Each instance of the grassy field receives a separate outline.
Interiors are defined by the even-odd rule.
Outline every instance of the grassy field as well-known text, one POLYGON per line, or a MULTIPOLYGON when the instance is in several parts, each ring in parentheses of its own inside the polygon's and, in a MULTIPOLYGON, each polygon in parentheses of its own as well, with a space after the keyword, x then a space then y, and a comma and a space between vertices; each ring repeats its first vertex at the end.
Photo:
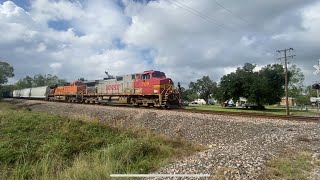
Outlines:
MULTIPOLYGON (((216 111, 235 112, 240 112, 257 113, 261 113, 279 115, 286 115, 286 111, 285 108, 277 108, 273 106, 266 106, 266 109, 264 110, 254 110, 237 108, 227 107, 223 107, 216 105, 199 105, 197 106, 186 106, 186 109, 208 110, 216 111)), ((293 115, 320 115, 320 114, 316 109, 302 110, 294 109, 290 109, 290 114, 293 115)))
POLYGON ((147 173, 152 171, 175 158, 191 154, 202 149, 202 147, 197 146, 186 143, 179 140, 172 140, 163 136, 157 135, 144 131, 129 132, 103 125, 97 122, 85 122, 80 119, 71 119, 64 117, 35 112, 3 103, 0 103, 0 173, 2 179, 109 179, 110 173, 147 173))

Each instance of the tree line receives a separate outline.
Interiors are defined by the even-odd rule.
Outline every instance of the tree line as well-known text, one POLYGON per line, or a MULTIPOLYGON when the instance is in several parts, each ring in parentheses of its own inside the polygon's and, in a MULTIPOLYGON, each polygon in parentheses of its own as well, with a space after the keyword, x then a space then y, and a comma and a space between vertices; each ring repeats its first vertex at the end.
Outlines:
MULTIPOLYGON (((194 82, 190 82, 188 88, 182 88, 182 99, 188 101, 192 101, 199 98, 204 99, 207 103, 211 97, 220 102, 224 102, 231 99, 236 101, 241 97, 246 98, 250 102, 255 104, 261 108, 265 105, 272 105, 280 102, 285 92, 284 88, 285 82, 285 75, 283 66, 279 64, 270 64, 262 68, 258 71, 255 71, 256 65, 248 63, 245 63, 243 67, 238 67, 235 71, 223 76, 218 83, 211 80, 209 76, 204 76, 194 82)), ((300 68, 293 64, 289 69, 288 73, 289 87, 289 96, 295 98, 298 104, 306 104, 310 102, 310 97, 315 95, 315 92, 311 86, 305 87, 303 86, 304 76, 300 68)))
POLYGON ((7 82, 8 84, 8 79, 14 77, 14 69, 11 65, 6 62, 0 61, 0 96, 5 92, 11 91, 15 89, 19 89, 35 87, 44 86, 49 85, 62 84, 66 83, 66 80, 62 79, 55 75, 48 74, 44 75, 40 74, 37 74, 32 77, 33 76, 27 76, 19 80, 14 84, 10 85, 6 85, 7 82))
POLYGON ((46 75, 38 74, 32 77, 30 76, 26 76, 26 77, 19 80, 17 81, 19 82, 15 83, 15 87, 16 89, 20 89, 34 87, 44 86, 58 84, 62 84, 66 83, 66 80, 58 78, 58 76, 49 74, 46 75))

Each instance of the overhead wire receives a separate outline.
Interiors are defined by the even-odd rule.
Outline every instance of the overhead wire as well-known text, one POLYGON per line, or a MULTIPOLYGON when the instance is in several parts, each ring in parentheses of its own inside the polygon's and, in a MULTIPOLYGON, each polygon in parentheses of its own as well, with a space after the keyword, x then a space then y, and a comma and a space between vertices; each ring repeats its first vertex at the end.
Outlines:
MULTIPOLYGON (((209 16, 181 2, 177 0, 166 0, 177 6, 193 14, 203 18, 207 20, 211 20, 212 23, 212 21, 217 25, 217 21, 209 16), (177 4, 178 3, 180 4, 177 4)), ((222 5, 220 3, 216 2, 220 7, 226 10, 230 13, 232 13, 232 15, 236 16, 233 12, 222 5)), ((230 27, 223 24, 218 24, 220 27, 225 28, 227 27, 230 30, 236 31, 235 29, 230 27)), ((263 46, 263 44, 261 44, 267 40, 262 40, 264 41, 260 41, 260 43, 254 43, 255 45, 255 47, 263 46)), ((243 20, 245 22, 249 24, 251 24, 244 19, 239 17, 237 17, 243 20)), ((269 54, 271 52, 269 52, 265 50, 264 49, 265 53, 269 54)))
POLYGON ((213 23, 217 26, 221 28, 227 29, 231 31, 235 31, 235 29, 224 24, 222 24, 218 22, 214 19, 209 16, 206 15, 201 12, 194 9, 178 1, 170 0, 166 0, 169 2, 195 15, 209 21, 213 23), (177 4, 178 3, 180 4, 177 4))
POLYGON ((238 19, 248 24, 250 24, 247 20, 238 16, 230 10, 225 7, 216 0, 215 1, 215 3, 222 8, 231 14, 238 19))

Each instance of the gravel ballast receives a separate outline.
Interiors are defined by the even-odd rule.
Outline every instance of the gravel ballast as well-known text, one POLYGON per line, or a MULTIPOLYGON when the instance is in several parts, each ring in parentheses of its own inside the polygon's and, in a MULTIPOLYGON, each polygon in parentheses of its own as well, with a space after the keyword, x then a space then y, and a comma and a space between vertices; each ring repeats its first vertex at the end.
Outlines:
MULTIPOLYGON (((222 176, 231 179, 257 179, 264 167, 266 162, 271 159, 278 156, 282 152, 293 149, 296 150, 308 149, 316 153, 320 153, 320 123, 311 123, 270 119, 228 116, 223 115, 199 114, 182 112, 147 109, 129 108, 109 106, 100 106, 80 104, 73 104, 52 102, 25 100, 8 100, 23 106, 27 106, 33 111, 40 111, 75 117, 86 117, 89 119, 96 119, 107 124, 130 128, 146 129, 169 136, 174 138, 178 137, 197 144, 205 145, 209 149, 177 161, 167 166, 160 168, 156 173, 174 173, 183 174, 187 173, 196 174, 196 173, 209 174, 216 177, 222 176)), ((315 177, 318 177, 319 170, 316 170, 315 177)))

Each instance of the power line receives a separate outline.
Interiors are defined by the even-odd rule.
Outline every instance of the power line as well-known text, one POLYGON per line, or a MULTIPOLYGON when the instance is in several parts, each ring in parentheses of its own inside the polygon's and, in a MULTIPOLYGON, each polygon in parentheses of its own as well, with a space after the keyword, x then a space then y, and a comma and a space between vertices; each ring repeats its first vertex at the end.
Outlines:
POLYGON ((195 15, 211 22, 218 26, 218 27, 230 30, 230 31, 234 31, 236 30, 224 24, 221 24, 219 23, 214 19, 209 16, 208 16, 205 14, 201 13, 201 12, 194 9, 189 6, 186 5, 178 1, 172 0, 166 0, 173 4, 195 15), (179 5, 180 3, 182 5, 179 5), (177 4, 178 2, 179 4, 177 4))
MULTIPOLYGON (((169 2, 175 5, 180 8, 185 10, 195 15, 211 22, 213 22, 213 23, 221 28, 227 29, 234 32, 235 31, 236 31, 235 29, 228 26, 224 24, 219 24, 216 20, 205 14, 177 0, 166 0, 169 2), (177 4, 178 3, 180 4, 177 4)), ((216 2, 219 5, 226 10, 234 15, 234 13, 226 8, 222 5, 220 3, 216 2)), ((267 40, 265 40, 261 43, 257 42, 255 47, 262 46, 264 45, 262 43, 266 41, 267 40)), ((270 51, 265 51, 266 53, 270 53, 270 51)), ((241 18, 242 20, 247 21, 245 20, 241 18)), ((248 23, 249 25, 249 22, 245 22, 248 23)))
POLYGON ((240 20, 248 24, 250 24, 248 21, 236 15, 234 14, 236 13, 234 13, 230 10, 225 7, 217 1, 215 1, 216 4, 222 8, 227 11, 235 17, 240 20))
MULTIPOLYGON (((218 24, 218 22, 214 19, 207 15, 181 2, 177 0, 166 0, 177 6, 193 14, 203 18, 207 20, 209 20, 222 28, 227 28, 229 30, 236 31, 235 29, 228 26, 224 24, 218 24), (180 3, 182 5, 179 5, 180 3), (175 3, 176 1, 177 3, 175 3), (178 2, 179 4, 177 4, 178 2)), ((226 9, 225 7, 220 4, 218 5, 220 5, 226 9)), ((259 43, 258 43, 259 45, 257 46, 263 45, 259 43)), ((229 9, 228 11, 232 13, 229 9)))

